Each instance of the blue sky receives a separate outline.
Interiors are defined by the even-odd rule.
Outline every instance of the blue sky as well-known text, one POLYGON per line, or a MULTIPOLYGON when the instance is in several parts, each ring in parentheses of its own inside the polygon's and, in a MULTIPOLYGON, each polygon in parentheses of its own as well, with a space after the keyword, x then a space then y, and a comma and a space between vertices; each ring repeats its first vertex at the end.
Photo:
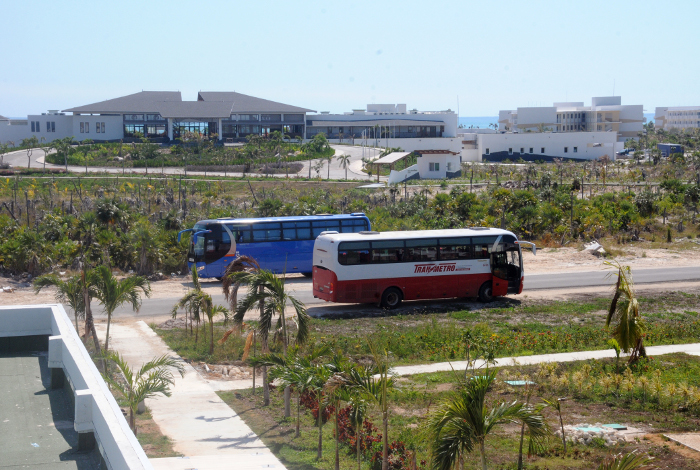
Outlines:
POLYGON ((371 103, 405 103, 421 110, 458 109, 462 116, 493 116, 501 109, 550 104, 555 101, 583 101, 590 105, 590 97, 615 93, 622 96, 623 104, 642 104, 649 113, 658 105, 700 105, 700 54, 699 1, 500 1, 496 2, 402 1, 398 2, 245 1, 48 1, 14 2, 2 0, 0 19, 1 42, 0 59, 0 114, 13 117, 82 105, 144 90, 181 90, 185 100, 194 100, 198 91, 236 91, 321 111, 342 112, 371 103))

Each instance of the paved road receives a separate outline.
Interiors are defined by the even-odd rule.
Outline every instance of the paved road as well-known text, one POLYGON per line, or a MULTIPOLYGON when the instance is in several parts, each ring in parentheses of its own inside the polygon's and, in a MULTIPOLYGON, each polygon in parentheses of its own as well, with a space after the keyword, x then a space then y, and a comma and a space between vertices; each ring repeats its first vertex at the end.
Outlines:
MULTIPOLYGON (((526 275, 524 291, 575 288, 599 286, 611 286, 613 281, 607 277, 611 271, 603 270, 569 273, 541 274, 526 275)), ((362 315, 368 313, 366 305, 331 304, 313 297, 311 281, 305 278, 297 277, 288 279, 287 284, 290 293, 303 302, 309 310, 309 314, 321 316, 348 315, 362 315)), ((677 268, 633 269, 633 276, 636 284, 670 283, 684 281, 700 281, 700 268, 694 267, 677 268)), ((178 299, 171 298, 144 299, 140 315, 147 323, 150 319, 159 320, 169 314, 173 306, 178 299)), ((412 302, 407 304, 424 305, 447 304, 453 302, 461 302, 457 300, 426 300, 412 302)), ((120 308, 115 313, 115 318, 130 318, 136 315, 130 309, 120 308)), ((214 303, 227 305, 222 294, 213 294, 214 303)), ((97 318, 101 318, 101 308, 96 303, 93 308, 97 318)), ((221 284, 214 282, 205 282, 204 287, 217 286, 221 284)))
MULTIPOLYGON (((532 290, 555 289, 580 287, 607 286, 611 285, 612 281, 609 277, 613 271, 608 270, 604 271, 577 272, 567 273, 525 275, 524 290, 532 290)), ((636 284, 645 284, 663 282, 700 280, 700 267, 679 267, 673 268, 632 269, 633 279, 636 284)))
MULTIPOLYGON (((330 164, 330 180, 342 180, 346 178, 346 173, 340 164, 339 156, 345 154, 350 155, 347 178, 357 180, 370 180, 370 176, 365 173, 361 172, 361 160, 363 156, 378 156, 382 149, 365 148, 348 145, 330 145, 337 151, 330 164)), ((18 168, 27 168, 28 162, 32 168, 44 168, 44 150, 35 148, 29 160, 25 149, 9 153, 4 156, 4 162, 18 168)), ((316 173, 313 168, 320 160, 303 161, 303 167, 298 174, 299 177, 309 177, 309 166, 311 166, 311 176, 316 178, 316 173)), ((105 173, 122 174, 123 169, 118 167, 87 167, 88 173, 105 173)), ((184 174, 184 169, 171 167, 161 170, 164 174, 173 175, 184 174)), ((69 165, 67 170, 79 174, 85 174, 85 167, 69 165)), ((328 162, 323 161, 320 177, 325 180, 328 176, 328 162)), ((127 168, 126 174, 146 173, 146 168, 127 168)), ((207 171, 206 176, 224 176, 224 172, 215 172, 207 171)), ((241 173, 226 172, 226 176, 233 177, 245 176, 241 173)), ((160 174, 161 168, 148 168, 149 173, 160 174)), ((64 168, 64 166, 46 163, 45 168, 64 168)), ((188 171, 186 175, 205 175, 205 172, 198 172, 188 171)), ((287 174, 278 174, 271 176, 285 178, 287 174)), ((384 176, 381 180, 387 180, 384 176)), ((247 175, 254 175, 252 172, 247 175)))

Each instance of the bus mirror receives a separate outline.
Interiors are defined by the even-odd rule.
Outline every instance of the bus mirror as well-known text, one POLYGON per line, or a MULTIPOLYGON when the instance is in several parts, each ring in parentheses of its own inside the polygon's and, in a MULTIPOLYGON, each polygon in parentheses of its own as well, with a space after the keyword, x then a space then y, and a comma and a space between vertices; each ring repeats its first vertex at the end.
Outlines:
POLYGON ((211 230, 203 230, 201 231, 195 232, 192 236, 193 244, 195 244, 196 245, 198 240, 198 236, 202 234, 211 233, 211 230))
POLYGON ((525 245, 530 248, 532 249, 533 255, 537 256, 536 255, 536 253, 537 249, 535 244, 531 242, 523 241, 519 241, 517 242, 521 245, 525 245))
POLYGON ((181 240, 181 236, 183 233, 190 232, 194 231, 194 229, 188 229, 178 232, 178 234, 177 238, 178 244, 181 240))

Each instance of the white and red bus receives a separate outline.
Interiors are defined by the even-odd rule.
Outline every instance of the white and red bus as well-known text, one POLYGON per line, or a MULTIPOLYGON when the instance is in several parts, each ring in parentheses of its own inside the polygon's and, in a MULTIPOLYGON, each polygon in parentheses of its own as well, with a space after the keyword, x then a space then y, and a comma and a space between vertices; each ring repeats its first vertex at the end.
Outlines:
POLYGON ((330 302, 349 303, 376 303, 385 308, 395 308, 404 300, 468 297, 478 297, 486 303, 497 296, 522 293, 524 277, 521 244, 530 247, 536 252, 534 244, 518 240, 512 232, 491 228, 472 228, 443 230, 351 233, 324 232, 316 239, 313 252, 313 296, 330 302))

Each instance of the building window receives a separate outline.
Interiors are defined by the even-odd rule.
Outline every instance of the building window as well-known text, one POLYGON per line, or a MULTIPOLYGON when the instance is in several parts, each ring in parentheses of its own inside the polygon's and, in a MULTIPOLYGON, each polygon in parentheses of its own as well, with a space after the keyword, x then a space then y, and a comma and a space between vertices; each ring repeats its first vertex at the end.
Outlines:
POLYGON ((542 147, 541 150, 541 154, 544 154, 545 152, 545 147, 542 147))
POLYGON ((534 153, 534 149, 532 148, 533 147, 529 148, 529 153, 532 154, 534 153))
POLYGON ((33 121, 31 121, 31 132, 36 132, 35 127, 35 122, 33 121))
POLYGON ((432 162, 430 163, 429 164, 429 171, 439 171, 439 162, 432 162))
POLYGON ((577 149, 578 151, 577 147, 573 147, 573 153, 577 153, 577 149))
POLYGON ((124 120, 133 121, 143 121, 144 119, 144 115, 142 114, 125 114, 124 116, 124 120))
POLYGON ((145 126, 142 124, 129 124, 124 126, 124 137, 136 137, 137 132, 139 136, 143 136, 145 132, 145 126))
POLYGON ((281 115, 279 114, 262 114, 261 117, 261 121, 274 121, 276 122, 281 121, 281 115))
POLYGON ((147 128, 147 134, 150 136, 162 136, 166 134, 166 130, 165 125, 148 125, 147 128))
POLYGON ((89 122, 85 122, 85 133, 89 133, 90 132, 89 129, 89 122))
POLYGON ((568 153, 568 147, 564 147, 564 153, 568 153))
POLYGON ((446 171, 451 171, 452 164, 451 162, 447 162, 447 166, 446 171))
POLYGON ((239 120, 244 121, 258 121, 259 119, 257 114, 242 114, 238 116, 239 120))
POLYGON ((524 154, 524 148, 520 148, 520 153, 523 154, 524 154))
POLYGON ((511 155, 513 154, 513 149, 511 148, 508 149, 508 154, 511 155))
POLYGON ((287 122, 303 122, 304 118, 304 114, 285 114, 284 117, 284 121, 287 122))
POLYGON ((146 120, 151 121, 160 121, 164 120, 160 114, 147 114, 146 116, 146 120))
POLYGON ((485 149, 485 154, 488 155, 490 154, 490 149, 488 148, 485 149))
POLYGON ((85 132, 84 127, 84 122, 80 122, 80 133, 84 133, 85 132))

